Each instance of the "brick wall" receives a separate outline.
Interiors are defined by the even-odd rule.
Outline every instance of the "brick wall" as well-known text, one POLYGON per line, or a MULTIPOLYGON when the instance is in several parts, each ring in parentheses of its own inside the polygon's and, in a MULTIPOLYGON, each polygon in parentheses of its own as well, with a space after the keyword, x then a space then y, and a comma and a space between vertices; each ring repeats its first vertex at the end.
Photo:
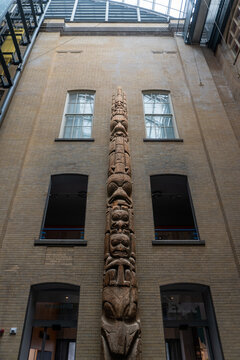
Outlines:
POLYGON ((1 360, 16 360, 18 356, 30 286, 41 282, 63 282, 80 285, 80 296, 76 360, 100 360, 100 327, 106 192, 111 97, 117 86, 122 86, 127 95, 129 118, 129 130, 133 176, 133 190, 137 251, 137 273, 139 285, 139 304, 142 326, 143 360, 165 360, 165 351, 159 286, 171 283, 188 282, 209 285, 211 289, 225 360, 239 360, 239 276, 237 271, 240 249, 237 239, 239 228, 238 222, 239 168, 239 149, 228 118, 201 49, 184 45, 183 39, 168 37, 77 37, 60 37, 58 33, 40 33, 23 74, 0 132, 1 198, 1 289, 0 326, 6 330, 1 340, 0 354, 1 360), (88 243, 87 247, 56 247, 34 246, 34 239, 38 239, 51 174, 76 173, 89 175, 86 218, 85 239, 88 243), (205 240, 206 246, 152 246, 154 232, 149 175, 163 173, 187 175, 201 239, 205 240), (142 142, 145 135, 142 90, 163 89, 170 91, 179 134, 183 142, 162 143, 142 142), (59 134, 67 90, 87 89, 96 91, 93 130, 94 142, 54 142, 59 134), (8 336, 10 327, 18 327, 17 336, 8 336), (203 86, 199 85, 199 73, 203 86))

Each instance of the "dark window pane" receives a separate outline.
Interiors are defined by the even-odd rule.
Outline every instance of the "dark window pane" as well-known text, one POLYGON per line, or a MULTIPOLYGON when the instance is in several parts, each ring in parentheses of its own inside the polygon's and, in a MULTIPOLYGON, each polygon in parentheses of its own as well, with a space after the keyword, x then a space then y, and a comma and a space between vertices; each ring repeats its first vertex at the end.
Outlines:
POLYGON ((45 239, 84 239, 84 233, 85 215, 86 207, 87 185, 87 176, 83 175, 68 174, 64 175, 58 175, 52 176, 51 183, 51 187, 48 202, 45 221, 41 237, 45 239))
POLYGON ((152 200, 155 231, 155 240, 168 240, 172 239, 177 240, 198 239, 198 235, 194 219, 192 207, 190 199, 187 181, 187 177, 178 175, 158 175, 154 176, 151 176, 151 184, 152 200))
POLYGON ((162 301, 163 319, 166 320, 206 320, 206 315, 205 308, 203 298, 201 293, 193 292, 177 293, 171 292, 173 293, 169 292, 162 295, 162 301))

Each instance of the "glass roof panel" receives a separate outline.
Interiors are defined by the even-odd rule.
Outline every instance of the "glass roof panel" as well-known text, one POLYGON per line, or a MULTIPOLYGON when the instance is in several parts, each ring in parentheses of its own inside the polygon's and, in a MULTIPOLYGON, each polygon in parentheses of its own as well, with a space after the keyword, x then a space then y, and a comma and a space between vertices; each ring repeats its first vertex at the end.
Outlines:
POLYGON ((186 17, 184 11, 187 0, 115 0, 113 1, 121 2, 126 4, 137 5, 143 8, 153 10, 160 13, 177 18, 182 18, 186 17))
POLYGON ((0 22, 7 11, 9 7, 12 2, 12 0, 0 0, 0 22))
MULTIPOLYGON (((143 8, 150 9, 152 9, 152 1, 146 0, 140 0, 139 2, 139 6, 143 8)), ((128 1, 128 0, 124 2, 127 3, 128 3, 128 1)))
POLYGON ((118 21, 127 22, 136 22, 140 21, 145 22, 167 22, 171 18, 180 19, 178 18, 184 19, 185 15, 184 10, 189 0, 76 0, 51 0, 46 16, 46 18, 65 18, 66 21, 78 21, 103 22, 107 21, 114 22, 118 21), (137 7, 140 8, 140 12, 135 11, 137 7), (134 16, 130 16, 130 12, 134 12, 134 16), (106 2, 109 1, 109 6, 106 7, 106 2), (78 4, 76 8, 74 8, 74 4, 78 4))
MULTIPOLYGON (((128 0, 128 2, 127 3, 134 6, 137 6, 138 0, 128 0)), ((121 0, 119 1, 122 2, 121 0)))

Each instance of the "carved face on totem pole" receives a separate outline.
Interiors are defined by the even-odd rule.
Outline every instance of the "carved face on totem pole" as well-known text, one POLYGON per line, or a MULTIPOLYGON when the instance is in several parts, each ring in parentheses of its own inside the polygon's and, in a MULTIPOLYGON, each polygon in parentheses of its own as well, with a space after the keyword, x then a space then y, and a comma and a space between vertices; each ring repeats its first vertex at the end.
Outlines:
POLYGON ((110 252, 111 256, 116 257, 129 257, 131 252, 130 245, 130 237, 124 234, 114 234, 110 236, 110 252))
POLYGON ((132 191, 132 187, 131 178, 126 174, 121 173, 117 173, 112 175, 108 178, 107 189, 109 200, 108 199, 109 204, 112 204, 118 200, 123 200, 129 206, 132 202, 130 198, 132 191))
POLYGON ((117 114, 124 115, 126 118, 127 116, 127 111, 126 96, 124 92, 119 87, 117 94, 112 96, 112 116, 116 115, 117 114))
POLYGON ((131 244, 129 228, 129 214, 127 210, 117 209, 115 209, 112 213, 111 220, 110 241, 109 248, 111 256, 116 257, 129 257, 131 253, 131 244))
POLYGON ((125 93, 119 87, 116 96, 113 96, 112 111, 112 116, 110 125, 109 168, 108 172, 107 191, 108 198, 107 205, 107 220, 105 237, 103 291, 102 337, 103 355, 103 360, 140 360, 141 346, 140 336, 141 330, 137 315, 138 294, 137 285, 135 263, 135 241, 133 224, 132 193, 131 169, 129 149, 127 109, 126 98, 125 93))
POLYGON ((110 124, 111 136, 127 136, 127 134, 128 126, 127 121, 125 117, 121 115, 114 115, 112 119, 110 124))

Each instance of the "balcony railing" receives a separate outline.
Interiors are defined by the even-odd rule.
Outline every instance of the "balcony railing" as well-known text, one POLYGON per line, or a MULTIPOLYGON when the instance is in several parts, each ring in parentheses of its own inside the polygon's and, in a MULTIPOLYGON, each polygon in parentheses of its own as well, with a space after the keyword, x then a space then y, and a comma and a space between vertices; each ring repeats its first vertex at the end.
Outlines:
POLYGON ((84 229, 83 227, 79 228, 74 228, 76 227, 71 228, 51 227, 44 227, 41 232, 41 234, 40 238, 43 239, 76 239, 83 240, 84 238, 84 229))
POLYGON ((155 228, 155 240, 198 240, 199 238, 198 234, 197 229, 193 228, 155 228))

